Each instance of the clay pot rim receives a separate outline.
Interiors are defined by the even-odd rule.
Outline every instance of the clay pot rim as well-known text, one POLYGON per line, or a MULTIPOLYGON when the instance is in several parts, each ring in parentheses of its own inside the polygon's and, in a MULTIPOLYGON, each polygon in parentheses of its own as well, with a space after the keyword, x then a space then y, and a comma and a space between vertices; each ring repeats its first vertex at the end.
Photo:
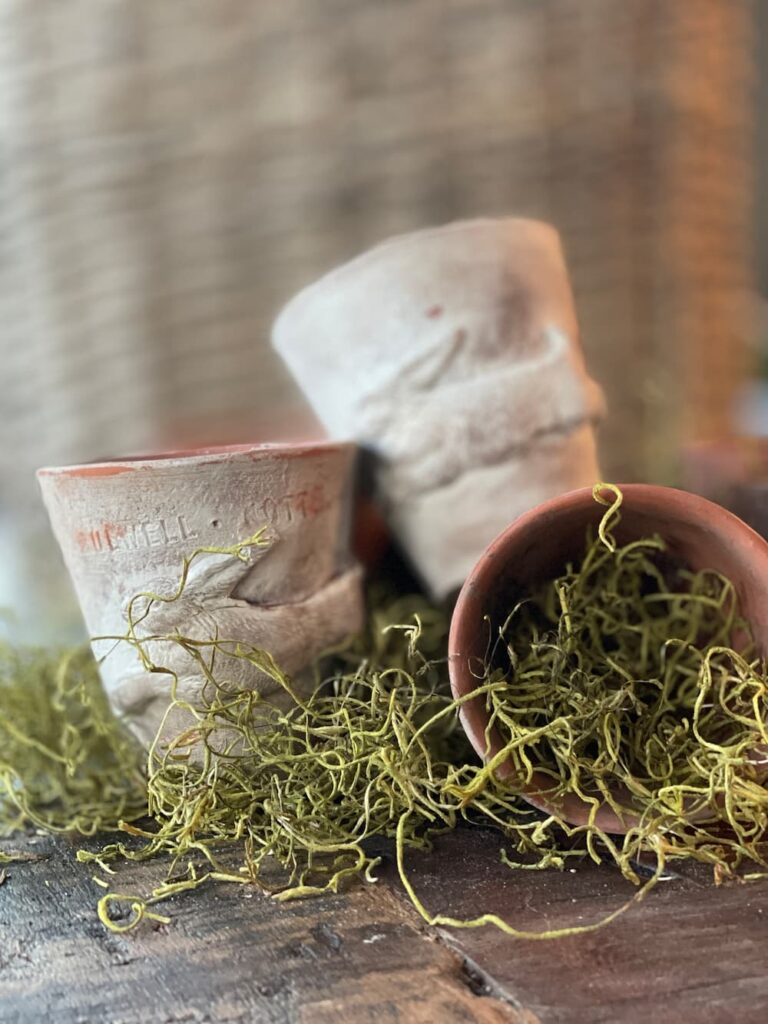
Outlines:
POLYGON ((434 225, 411 231, 402 232, 385 239, 362 253, 331 269, 296 293, 283 308, 276 320, 273 329, 273 338, 278 334, 278 326, 289 311, 293 312, 308 302, 317 291, 325 289, 328 284, 338 284, 340 280, 357 272, 359 268, 377 260, 382 252, 397 247, 404 249, 418 246, 435 236, 465 232, 474 233, 496 229, 503 224, 523 224, 549 235, 557 244, 561 244, 561 236, 556 227, 547 221, 531 217, 485 217, 471 218, 450 222, 444 225, 434 225))
MULTIPOLYGON (((508 564, 506 553, 518 543, 521 535, 536 529, 542 518, 593 504, 592 487, 570 491, 544 502, 518 517, 488 545, 460 590, 451 620, 448 643, 448 659, 451 690, 456 699, 475 689, 479 682, 471 673, 468 662, 477 625, 477 605, 503 574, 508 564)), ((768 581, 768 542, 734 514, 703 497, 671 487, 647 484, 618 484, 626 506, 653 514, 662 502, 675 519, 707 524, 715 542, 722 542, 726 536, 741 549, 755 571, 768 581)), ((519 787, 520 794, 528 803, 547 814, 556 813, 573 824, 584 825, 594 810, 593 806, 570 793, 556 805, 550 799, 547 791, 551 784, 543 772, 534 771, 531 782, 519 787)), ((484 729, 488 717, 482 704, 471 702, 462 708, 459 715, 465 732, 478 756, 486 760, 484 729), (477 727, 478 719, 482 719, 483 727, 477 727)), ((592 819, 595 824, 608 833, 623 834, 637 824, 638 818, 628 813, 620 819, 608 805, 602 805, 592 819)), ((508 778, 512 772, 511 763, 505 763, 496 770, 499 778, 508 778)), ((490 734, 491 744, 499 740, 493 729, 490 734)))
POLYGON ((311 440, 309 441, 257 442, 193 447, 188 449, 177 449, 97 460, 91 462, 54 467, 43 467, 37 470, 37 476, 64 476, 81 477, 114 475, 144 468, 173 466, 193 461, 203 464, 215 464, 225 462, 245 462, 269 458, 292 458, 324 454, 353 452, 358 445, 351 441, 311 440))

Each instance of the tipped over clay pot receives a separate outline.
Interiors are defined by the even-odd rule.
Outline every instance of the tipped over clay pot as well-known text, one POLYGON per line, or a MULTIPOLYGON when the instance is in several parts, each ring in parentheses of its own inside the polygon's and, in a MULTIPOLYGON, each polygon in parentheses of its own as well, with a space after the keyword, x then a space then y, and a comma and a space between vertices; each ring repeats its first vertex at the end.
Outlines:
MULTIPOLYGON (((199 548, 233 546, 264 528, 268 546, 251 548, 248 564, 234 556, 206 553, 196 557, 180 600, 155 605, 140 632, 242 641, 267 650, 304 694, 313 684, 300 673, 320 651, 361 627, 363 610, 360 572, 349 551, 354 445, 320 443, 252 444, 178 452, 38 471, 38 478, 52 525, 74 584, 89 634, 93 637, 125 634, 127 604, 136 593, 150 591, 169 596, 176 590, 184 558, 199 548)), ((102 640, 92 644, 112 708, 145 743, 153 738, 169 703, 169 676, 147 674, 131 646, 102 640)), ((177 646, 167 644, 158 654, 179 674, 178 695, 195 705, 205 683, 195 663, 177 646)), ((226 667, 228 681, 257 690, 279 705, 290 700, 277 683, 248 662, 229 660, 226 667)))
POLYGON ((532 220, 508 218, 459 222, 389 239, 310 285, 290 301, 274 323, 273 343, 331 437, 356 440, 369 454, 376 494, 391 528, 430 593, 440 599, 459 587, 487 544, 512 517, 555 495, 599 480, 593 426, 604 410, 601 390, 589 377, 582 353, 574 304, 559 235, 550 225, 532 220))
MULTIPOLYGON (((546 502, 519 517, 490 544, 464 583, 454 610, 449 639, 449 670, 454 697, 465 696, 479 685, 478 676, 490 638, 496 635, 516 601, 537 586, 561 574, 568 562, 578 562, 584 553, 587 527, 596 529, 606 509, 594 501, 591 488, 576 490, 546 502)), ((670 556, 691 570, 714 569, 730 579, 735 586, 742 613, 752 626, 755 639, 762 650, 768 652, 768 543, 734 515, 706 499, 671 488, 639 484, 620 485, 624 499, 621 508, 621 523, 612 530, 620 544, 658 533, 667 543, 670 556)), ((533 806, 578 825, 586 824, 592 807, 571 793, 556 803, 546 789, 552 784, 546 775, 535 772, 529 784, 520 783, 520 792, 533 806)), ((465 731, 478 755, 487 761, 504 747, 496 729, 491 729, 489 749, 484 740, 489 715, 481 698, 464 704, 460 716, 465 731)), ((634 823, 629 813, 621 818, 605 805, 597 813, 596 824, 608 833, 625 833, 634 823)), ((513 767, 509 761, 498 769, 497 775, 514 785, 513 767)))

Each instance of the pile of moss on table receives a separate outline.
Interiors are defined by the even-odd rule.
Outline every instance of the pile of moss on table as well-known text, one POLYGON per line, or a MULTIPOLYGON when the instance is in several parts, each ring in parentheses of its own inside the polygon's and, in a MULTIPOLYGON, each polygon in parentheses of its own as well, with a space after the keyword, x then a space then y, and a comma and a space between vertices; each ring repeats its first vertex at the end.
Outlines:
MULTIPOLYGON (((712 571, 693 574, 666 564, 663 541, 652 537, 619 547, 613 536, 622 496, 617 492, 595 539, 586 538, 584 559, 511 610, 496 638, 473 699, 485 700, 504 749, 486 766, 476 763, 457 722, 459 703, 450 696, 445 655, 447 615, 414 595, 372 602, 366 634, 316 665, 322 684, 308 701, 297 698, 289 711, 273 709, 273 728, 255 725, 258 695, 226 685, 229 659, 251 659, 290 692, 292 685, 266 653, 239 642, 144 636, 134 622, 125 636, 152 670, 164 670, 148 656, 167 644, 183 643, 208 676, 216 665, 210 697, 194 711, 194 725, 170 742, 155 741, 148 754, 140 752, 107 710, 94 661, 83 651, 54 659, 45 654, 4 649, 0 657, 0 835, 28 826, 106 836, 99 852, 77 852, 108 874, 98 912, 106 926, 125 931, 145 917, 167 920, 153 908, 169 896, 217 880, 259 887, 280 901, 337 890, 355 877, 374 882, 378 860, 367 840, 386 837, 394 841, 401 878, 419 912, 430 922, 472 926, 490 923, 511 934, 535 938, 592 931, 623 911, 655 885, 669 859, 693 859, 713 865, 716 879, 761 877, 766 870, 768 695, 765 666, 746 645, 738 652, 728 647, 736 635, 747 635, 730 582, 712 571), (495 825, 506 840, 503 858, 511 867, 558 868, 575 856, 614 862, 638 888, 632 899, 600 922, 552 932, 524 933, 490 913, 465 922, 426 910, 406 873, 406 854, 461 821, 495 825), (605 802, 632 824, 625 836, 609 836, 592 821, 577 827, 529 808, 517 791, 535 769, 546 772, 554 799, 574 792, 595 809, 605 802), (167 860, 167 880, 149 894, 113 892, 115 861, 160 858, 167 860), (643 883, 634 865, 650 852, 656 867, 643 883), (119 923, 109 915, 114 902, 127 902, 134 913, 119 923), (515 782, 499 782, 494 769, 510 758, 515 782)), ((603 485, 594 494, 605 504, 603 485)))

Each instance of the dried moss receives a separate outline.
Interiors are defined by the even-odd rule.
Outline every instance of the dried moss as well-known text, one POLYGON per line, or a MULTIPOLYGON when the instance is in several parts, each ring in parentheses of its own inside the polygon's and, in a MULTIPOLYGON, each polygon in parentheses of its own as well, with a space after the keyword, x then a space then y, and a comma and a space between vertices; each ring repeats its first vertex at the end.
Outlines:
POLYGON ((19 650, 0 643, 0 836, 30 825, 52 832, 73 832, 88 835, 117 829, 119 820, 131 820, 146 809, 144 778, 139 766, 138 747, 112 715, 100 683, 97 667, 89 650, 83 648, 58 654, 39 650, 19 650))
MULTIPOLYGON (((503 752, 485 767, 475 763, 457 722, 458 703, 450 697, 445 658, 447 615, 415 597, 373 604, 367 634, 317 663, 318 689, 307 701, 297 697, 289 711, 272 706, 273 728, 255 724, 267 701, 227 683, 230 659, 249 659, 290 693, 292 685, 267 653, 240 642, 146 635, 141 626, 153 602, 178 598, 192 559, 187 560, 175 596, 145 595, 133 607, 127 637, 148 670, 169 675, 169 694, 178 702, 173 675, 157 653, 179 643, 209 683, 201 706, 184 705, 194 722, 181 736, 154 742, 146 760, 145 821, 136 821, 135 761, 110 753, 115 737, 125 739, 114 724, 91 737, 107 744, 105 777, 85 767, 100 763, 69 746, 54 771, 90 779, 76 797, 61 785, 25 788, 36 773, 17 772, 7 789, 16 812, 4 822, 93 831, 112 826, 121 814, 125 838, 77 856, 107 868, 111 861, 167 858, 167 879, 151 892, 132 895, 107 891, 98 907, 105 925, 127 931, 145 917, 166 920, 152 908, 171 896, 216 880, 256 886, 280 901, 339 890, 355 878, 374 881, 379 861, 370 840, 393 840, 402 881, 420 913, 431 922, 471 927, 491 923, 511 934, 537 938, 590 931, 610 920, 654 886, 669 857, 695 858, 712 864, 719 879, 752 860, 757 876, 765 867, 766 792, 763 787, 766 704, 765 666, 748 651, 728 649, 739 617, 731 585, 714 573, 669 575, 657 560, 664 546, 657 538, 619 548, 612 534, 619 513, 616 501, 580 563, 512 610, 477 687, 505 741, 503 752), (576 856, 613 862, 639 887, 633 899, 600 922, 554 932, 526 933, 490 914, 462 922, 427 910, 412 887, 406 871, 407 850, 428 848, 434 836, 463 820, 495 825, 506 839, 505 862, 514 867, 560 867, 576 856), (609 837, 592 822, 580 827, 540 814, 521 801, 515 785, 498 782, 494 767, 511 757, 523 779, 543 765, 557 796, 575 791, 596 808, 602 800, 639 820, 624 838, 609 837), (650 852, 656 867, 642 885, 634 861, 650 852), (127 920, 111 920, 115 902, 126 903, 133 913, 127 920), (616 799, 614 786, 623 783, 629 796, 616 799), (125 771, 123 789, 111 771, 125 771)), ((22 733, 30 706, 4 706, 0 720, 22 733)), ((258 537, 227 551, 244 558, 258 537)), ((48 670, 41 672, 41 695, 54 681, 48 670)), ((83 660, 81 672, 95 681, 94 665, 83 660)), ((23 762, 28 748, 20 739, 15 756, 23 762)), ((62 704, 59 729, 71 712, 62 704)))

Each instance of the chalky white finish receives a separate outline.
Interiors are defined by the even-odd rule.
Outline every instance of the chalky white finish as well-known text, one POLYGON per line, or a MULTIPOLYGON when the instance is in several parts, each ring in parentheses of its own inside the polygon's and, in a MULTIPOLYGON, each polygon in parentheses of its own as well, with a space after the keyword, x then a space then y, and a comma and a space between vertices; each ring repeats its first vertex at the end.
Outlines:
POLYGON ((559 238, 551 226, 530 220, 506 219, 461 222, 391 239, 305 288, 283 309, 274 326, 273 342, 332 437, 357 440, 376 455, 378 488, 395 531, 432 593, 440 597, 459 585, 488 543, 517 515, 548 497, 599 479, 592 425, 603 411, 602 393, 587 373, 581 351, 574 305, 559 238))
MULTIPOLYGON (((150 591, 169 596, 176 590, 183 559, 200 547, 229 547, 265 527, 270 546, 252 549, 247 565, 234 556, 206 553, 195 558, 182 597, 173 603, 157 603, 139 629, 144 634, 178 633, 203 640, 215 637, 248 642, 269 651, 301 692, 308 693, 313 681, 300 673, 318 652, 359 628, 362 621, 361 576, 348 550, 352 472, 355 453, 352 445, 319 443, 310 445, 252 446, 38 471, 43 496, 91 637, 124 635, 127 604, 136 593, 150 591)), ((145 673, 132 647, 104 639, 92 643, 111 704, 145 743, 152 739, 169 704, 170 676, 145 673)), ((153 659, 179 673, 178 695, 194 705, 199 699, 204 682, 195 664, 176 644, 158 643, 151 647, 153 659)), ((268 675, 242 660, 219 659, 226 680, 259 690, 272 702, 283 706, 291 700, 268 675)), ((164 727, 168 735, 184 725, 186 716, 178 715, 164 727)))

